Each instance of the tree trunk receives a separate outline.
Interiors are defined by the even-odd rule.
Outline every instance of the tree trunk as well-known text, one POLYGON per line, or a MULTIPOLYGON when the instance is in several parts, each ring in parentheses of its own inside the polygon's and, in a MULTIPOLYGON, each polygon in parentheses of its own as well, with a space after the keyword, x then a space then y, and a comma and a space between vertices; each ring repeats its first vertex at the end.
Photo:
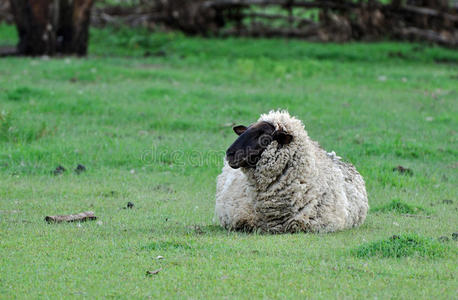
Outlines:
POLYGON ((19 54, 26 55, 44 55, 69 54, 86 55, 89 35, 90 12, 94 0, 10 0, 11 8, 17 28, 19 36, 19 42, 17 48, 19 54))

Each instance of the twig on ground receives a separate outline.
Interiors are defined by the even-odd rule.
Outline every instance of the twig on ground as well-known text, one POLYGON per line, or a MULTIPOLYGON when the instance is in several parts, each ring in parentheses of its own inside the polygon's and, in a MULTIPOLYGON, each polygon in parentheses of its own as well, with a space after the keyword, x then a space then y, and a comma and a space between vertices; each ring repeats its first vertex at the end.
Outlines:
POLYGON ((402 216, 407 217, 422 218, 428 218, 428 219, 432 217, 424 215, 408 214, 402 214, 402 216))
POLYGON ((49 223, 71 222, 80 221, 78 222, 83 222, 89 220, 96 220, 97 218, 94 213, 95 212, 89 211, 88 211, 76 214, 65 215, 47 216, 45 217, 45 221, 49 223))
POLYGON ((155 270, 149 271, 151 270, 146 271, 146 274, 147 276, 156 275, 161 271, 162 271, 162 267, 160 268, 155 270))

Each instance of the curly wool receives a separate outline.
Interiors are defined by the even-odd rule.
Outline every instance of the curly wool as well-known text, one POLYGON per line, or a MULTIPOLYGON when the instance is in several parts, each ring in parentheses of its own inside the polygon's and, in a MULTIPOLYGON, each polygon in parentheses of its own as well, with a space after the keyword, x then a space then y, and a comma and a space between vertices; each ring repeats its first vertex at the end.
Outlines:
POLYGON ((368 209, 368 203, 364 180, 351 164, 343 162, 333 153, 329 154, 316 143, 310 139, 301 121, 291 116, 285 111, 272 111, 261 116, 258 121, 265 121, 274 125, 276 129, 280 129, 294 136, 289 145, 279 145, 275 140, 266 148, 255 168, 232 169, 225 160, 222 172, 217 179, 217 185, 215 213, 221 224, 227 229, 281 233, 304 231, 309 232, 332 232, 358 226, 364 222, 368 209))

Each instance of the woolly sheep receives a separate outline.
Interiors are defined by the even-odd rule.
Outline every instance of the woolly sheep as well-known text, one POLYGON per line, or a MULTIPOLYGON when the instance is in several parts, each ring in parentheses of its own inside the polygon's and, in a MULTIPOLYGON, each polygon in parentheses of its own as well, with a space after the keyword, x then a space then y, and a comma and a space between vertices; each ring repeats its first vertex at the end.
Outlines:
POLYGON ((343 162, 334 152, 328 153, 321 148, 318 143, 310 139, 301 121, 291 116, 285 111, 272 111, 267 114, 263 114, 256 123, 247 128, 243 126, 237 126, 233 129, 240 136, 227 151, 222 172, 217 179, 217 186, 215 214, 222 226, 230 230, 256 231, 274 233, 303 232, 332 232, 358 226, 364 222, 368 209, 368 203, 364 180, 352 164, 343 162))

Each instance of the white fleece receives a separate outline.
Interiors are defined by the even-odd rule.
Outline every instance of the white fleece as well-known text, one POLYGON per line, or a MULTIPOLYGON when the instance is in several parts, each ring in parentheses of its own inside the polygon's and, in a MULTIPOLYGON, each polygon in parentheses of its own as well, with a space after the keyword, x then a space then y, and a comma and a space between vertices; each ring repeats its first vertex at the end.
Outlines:
POLYGON ((358 226, 364 222, 368 209, 368 203, 364 180, 351 164, 343 162, 333 153, 329 154, 308 136, 301 121, 291 116, 285 111, 272 111, 261 116, 258 121, 265 121, 274 125, 276 129, 281 129, 293 136, 291 144, 281 146, 274 140, 262 154, 255 168, 232 169, 225 160, 222 172, 217 179, 217 185, 215 213, 222 226, 228 229, 280 233, 304 231, 309 232, 331 232, 358 226))

